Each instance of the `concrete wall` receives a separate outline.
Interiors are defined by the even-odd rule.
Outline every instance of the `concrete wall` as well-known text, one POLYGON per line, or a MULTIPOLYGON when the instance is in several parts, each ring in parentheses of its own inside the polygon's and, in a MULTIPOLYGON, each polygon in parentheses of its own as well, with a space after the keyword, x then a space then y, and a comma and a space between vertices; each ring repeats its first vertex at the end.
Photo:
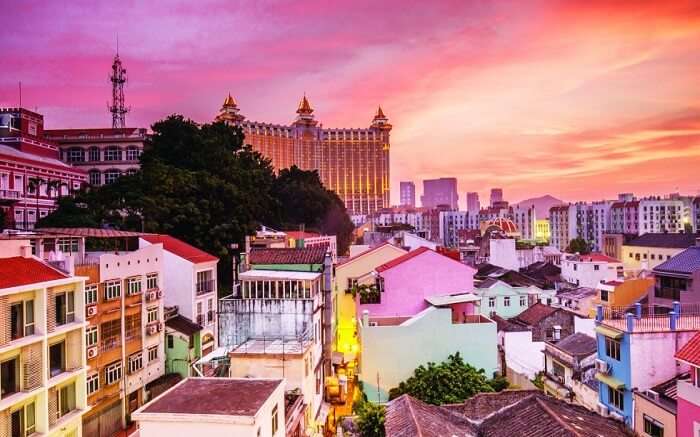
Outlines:
POLYGON ((563 279, 578 286, 596 288, 601 281, 609 281, 619 279, 617 275, 617 267, 622 265, 622 263, 592 262, 578 262, 570 261, 563 259, 561 267, 562 271, 561 275, 563 279), (596 266, 598 266, 598 270, 595 270, 596 266))
POLYGON ((640 270, 645 264, 647 269, 652 269, 684 250, 681 248, 669 248, 647 247, 622 245, 621 252, 621 261, 623 262, 625 269, 634 270, 640 270), (639 255, 639 260, 637 260, 637 255, 639 255), (652 259, 652 254, 654 255, 654 259, 652 259))
POLYGON ((490 239, 489 242, 490 247, 489 248, 490 252, 489 263, 501 267, 512 270, 518 271, 521 266, 519 262, 518 255, 515 248, 515 239, 490 239))
POLYGON ((358 310, 359 314, 368 309, 373 317, 382 316, 413 316, 428 307, 424 297, 473 291, 473 277, 475 272, 473 268, 447 257, 432 251, 427 251, 417 256, 381 273, 384 283, 384 291, 381 295, 381 302, 377 304, 360 304, 358 310))
POLYGON ((699 435, 700 431, 700 388, 694 386, 688 382, 678 381, 677 426, 677 433, 679 437, 695 437, 699 435))
POLYGON ((441 362, 447 359, 449 355, 459 352, 465 361, 478 369, 484 369, 486 376, 490 378, 497 369, 497 332, 495 322, 477 323, 453 324, 451 320, 451 310, 447 308, 430 307, 401 325, 389 326, 366 326, 364 322, 360 330, 362 345, 362 360, 359 378, 370 402, 385 402, 388 398, 389 390, 413 375, 414 369, 429 362, 441 362))
POLYGON ((506 366, 516 373, 526 376, 530 379, 534 379, 537 373, 544 369, 544 342, 540 341, 533 341, 531 331, 523 331, 519 332, 505 332, 503 336, 502 345, 505 352, 506 366))
POLYGON ((675 332, 666 332, 625 335, 631 337, 630 346, 631 376, 630 381, 631 387, 641 390, 646 390, 677 375, 682 372, 687 370, 688 366, 679 364, 674 357, 675 353, 693 337, 695 331, 677 331, 675 332))
POLYGON ((676 437, 676 415, 654 403, 638 393, 634 393, 634 430, 640 435, 644 436, 644 415, 663 424, 664 432, 663 437, 676 437))
POLYGON ((529 307, 529 298, 531 293, 540 292, 542 291, 535 287, 512 287, 504 282, 499 282, 488 288, 479 288, 475 289, 476 294, 481 295, 481 300, 480 309, 481 313, 487 316, 493 312, 504 318, 510 318, 516 316, 529 307), (489 302, 491 298, 495 298, 495 307, 490 307, 489 302), (505 306, 505 297, 509 297, 510 302, 509 306, 505 306), (525 298, 524 306, 520 304, 521 296, 525 298))

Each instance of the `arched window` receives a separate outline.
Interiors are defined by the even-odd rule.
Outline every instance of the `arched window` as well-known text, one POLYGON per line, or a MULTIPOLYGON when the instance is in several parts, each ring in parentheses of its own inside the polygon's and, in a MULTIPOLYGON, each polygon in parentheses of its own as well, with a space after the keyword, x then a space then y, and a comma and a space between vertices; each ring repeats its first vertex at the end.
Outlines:
POLYGON ((67 162, 73 163, 74 162, 83 162, 84 160, 84 151, 82 148, 78 147, 71 147, 73 148, 69 148, 66 154, 66 158, 67 162))
POLYGON ((117 169, 110 169, 104 172, 104 182, 105 184, 109 184, 115 181, 121 176, 121 172, 117 169))
POLYGON ((89 161, 94 162, 99 162, 100 160, 100 149, 94 146, 89 148, 88 157, 89 161))
POLYGON ((105 161, 121 161, 122 159, 122 150, 117 146, 111 146, 105 149, 104 158, 105 161))
POLYGON ((141 150, 134 146, 129 146, 126 150, 126 160, 129 161, 138 161, 141 153, 141 150))
POLYGON ((101 180, 101 175, 100 171, 96 169, 93 169, 88 172, 89 180, 90 185, 97 186, 101 185, 102 181, 101 180))

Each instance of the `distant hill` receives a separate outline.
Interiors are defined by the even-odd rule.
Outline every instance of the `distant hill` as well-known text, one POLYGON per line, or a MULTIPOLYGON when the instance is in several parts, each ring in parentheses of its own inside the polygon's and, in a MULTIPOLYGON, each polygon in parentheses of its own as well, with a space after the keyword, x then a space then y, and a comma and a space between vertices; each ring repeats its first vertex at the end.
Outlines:
POLYGON ((536 216, 538 218, 545 218, 549 216, 549 209, 553 206, 564 204, 567 203, 550 195, 546 195, 534 198, 526 199, 522 201, 517 203, 520 207, 528 207, 535 204, 536 216))

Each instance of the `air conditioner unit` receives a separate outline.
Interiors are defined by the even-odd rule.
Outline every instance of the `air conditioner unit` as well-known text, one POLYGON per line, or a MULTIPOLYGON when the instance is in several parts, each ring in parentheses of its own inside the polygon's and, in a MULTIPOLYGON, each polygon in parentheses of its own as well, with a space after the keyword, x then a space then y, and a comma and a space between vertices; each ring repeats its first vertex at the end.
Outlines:
POLYGON ((607 417, 609 413, 609 410, 607 406, 601 403, 598 403, 597 406, 597 410, 598 414, 604 417, 607 417))
POLYGON ((371 321, 367 324, 370 326, 379 326, 379 323, 375 321, 371 321))
POLYGON ((158 325, 156 324, 152 324, 147 326, 147 334, 149 335, 153 335, 157 333, 158 331, 158 325))
POLYGON ((595 364, 596 370, 601 373, 604 374, 608 374, 610 370, 610 368, 609 364, 605 361, 598 359, 596 359, 595 364))
POLYGON ((97 306, 95 305, 91 305, 86 307, 86 314, 88 318, 91 317, 95 316, 97 313, 97 306))
POLYGON ((614 412, 610 412, 609 417, 613 419, 621 422, 624 421, 624 416, 618 413, 613 411, 614 412))
POLYGON ((151 291, 147 293, 147 301, 152 301, 156 299, 156 293, 155 291, 151 291))
POLYGON ((161 299, 163 294, 162 290, 158 290, 156 293, 156 295, 157 299, 161 299))
POLYGON ((86 352, 87 354, 87 358, 90 359, 95 358, 98 354, 98 348, 95 346, 91 347, 89 347, 86 352))
POLYGON ((162 322, 158 322, 156 326, 157 326, 157 332, 159 332, 163 330, 163 324, 162 322))

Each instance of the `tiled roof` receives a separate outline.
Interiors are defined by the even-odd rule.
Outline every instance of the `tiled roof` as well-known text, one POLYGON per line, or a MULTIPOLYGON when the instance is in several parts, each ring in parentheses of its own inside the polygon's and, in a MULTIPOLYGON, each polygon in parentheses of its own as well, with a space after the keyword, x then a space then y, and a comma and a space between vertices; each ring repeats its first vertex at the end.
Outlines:
POLYGON ((189 319, 181 315, 177 315, 177 316, 167 319, 165 323, 166 327, 173 329, 177 331, 186 335, 190 336, 202 330, 202 326, 193 322, 189 319))
POLYGON ((138 232, 127 231, 112 229, 90 228, 40 228, 36 230, 38 231, 51 234, 59 234, 79 237, 102 238, 120 238, 135 237, 145 235, 145 234, 138 232))
POLYGON ((693 365, 694 366, 700 367, 700 333, 696 333, 675 355, 675 358, 693 365))
POLYGON ((283 381, 279 379, 252 379, 212 378, 188 378, 158 398, 146 405, 141 411, 142 413, 183 414, 198 414, 236 416, 254 416, 265 402, 283 381))
POLYGON ((622 437, 628 435, 622 424, 612 419, 605 418, 582 407, 546 396, 536 391, 511 391, 507 390, 497 393, 486 393, 478 394, 461 404, 438 406, 426 404, 407 395, 402 396, 387 404, 385 427, 387 437, 421 436, 450 437, 456 436, 485 437, 573 437, 622 437))
POLYGON ((301 239, 310 238, 320 237, 322 235, 321 234, 313 232, 299 231, 284 231, 288 238, 294 239, 297 240, 301 239))
POLYGON ((596 339, 583 333, 578 332, 570 335, 553 345, 554 347, 574 356, 583 355, 587 356, 596 352, 597 350, 597 343, 596 339))
POLYGON ((165 250, 178 256, 195 264, 214 261, 218 261, 218 258, 185 242, 168 235, 148 234, 150 235, 143 235, 142 238, 152 244, 162 243, 165 250))
POLYGON ((248 262, 251 264, 323 264, 327 250, 327 245, 321 245, 312 247, 298 248, 254 248, 250 250, 248 262))
POLYGON ((557 292, 556 297, 559 298, 566 298, 571 299, 576 298, 580 298, 597 295, 597 291, 593 288, 587 287, 577 287, 575 288, 564 288, 557 292))
POLYGON ((388 270, 401 264, 407 261, 428 251, 431 251, 431 249, 422 246, 388 262, 379 266, 375 270, 378 272, 382 272, 388 270))
POLYGON ((568 260, 572 261, 585 262, 600 262, 617 263, 622 262, 612 257, 610 257, 601 253, 591 253, 586 255, 577 255, 569 256, 568 260))
POLYGON ((686 233, 646 233, 632 240, 624 245, 629 246, 654 247, 657 248, 677 248, 684 249, 695 245, 696 239, 700 238, 700 234, 686 233))
POLYGON ((656 272, 663 272, 687 274, 691 274, 700 269, 700 246, 693 246, 681 252, 675 256, 661 264, 658 265, 652 270, 656 272))
POLYGON ((27 258, 19 256, 18 257, 0 258, 0 289, 8 288, 37 283, 68 278, 68 276, 56 269, 34 258, 27 258))
POLYGON ((553 307, 538 302, 528 308, 515 317, 514 320, 519 321, 529 326, 534 326, 543 320, 561 309, 553 307))
POLYGON ((35 163, 39 163, 57 168, 67 172, 79 174, 84 177, 85 173, 84 170, 72 166, 63 162, 58 159, 31 153, 28 153, 15 148, 8 145, 0 144, 0 155, 3 155, 18 159, 35 163))
POLYGON ((496 314, 490 317, 496 323, 498 331, 509 332, 515 332, 526 331, 529 329, 522 325, 513 323, 501 317, 496 314))
POLYGON ((394 247, 397 251, 406 252, 405 250, 391 244, 387 242, 385 242, 373 247, 368 249, 362 252, 351 257, 345 259, 338 263, 338 266, 349 263, 367 255, 373 253, 382 248, 386 246, 390 246, 394 247))
POLYGON ((427 404, 408 395, 403 395, 388 403, 385 420, 386 437, 414 437, 418 436, 425 437, 429 436, 440 437, 471 437, 476 435, 476 427, 466 418, 445 408, 427 404))

